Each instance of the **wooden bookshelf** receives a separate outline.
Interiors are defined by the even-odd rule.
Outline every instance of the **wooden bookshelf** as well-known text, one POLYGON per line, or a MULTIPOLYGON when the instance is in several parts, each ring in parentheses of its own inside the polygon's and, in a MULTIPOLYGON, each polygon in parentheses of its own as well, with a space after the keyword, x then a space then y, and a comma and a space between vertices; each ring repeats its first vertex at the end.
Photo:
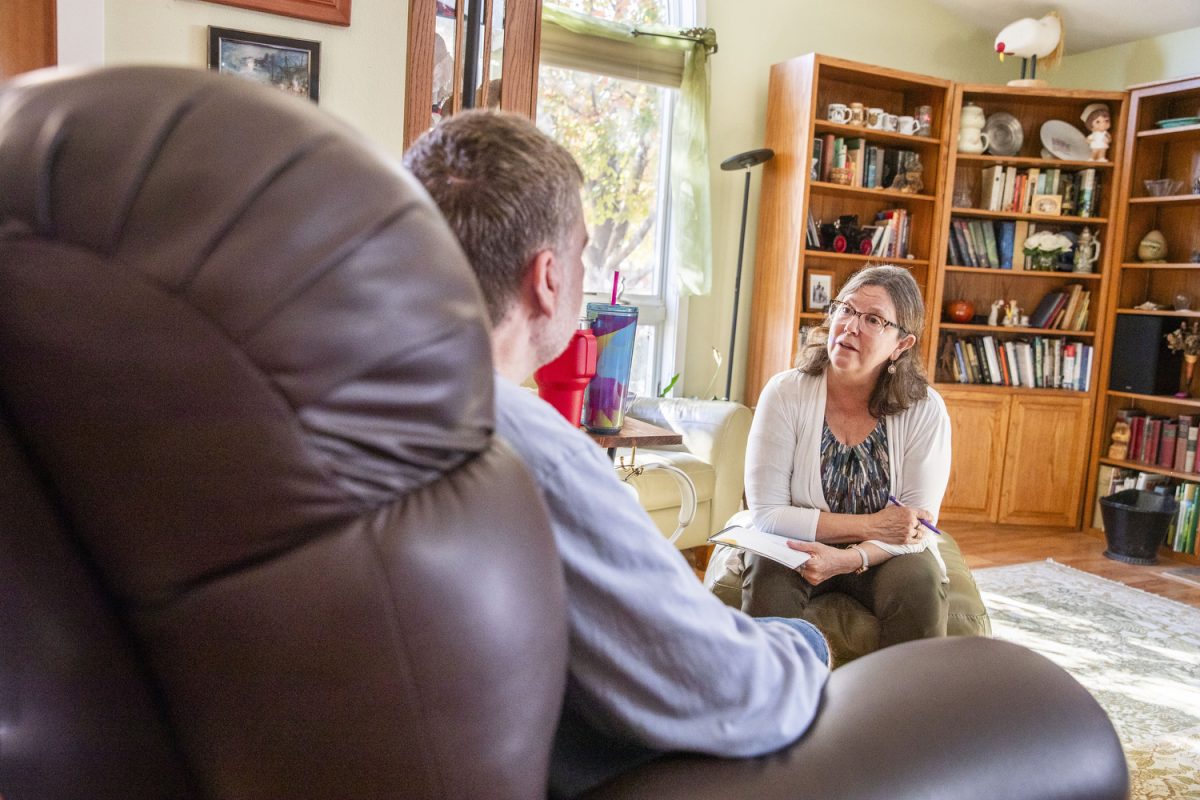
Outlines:
MULTIPOLYGON (((1200 76, 1133 87, 1130 92, 1129 123, 1125 138, 1124 168, 1116 212, 1112 288, 1104 311, 1105 325, 1115 333, 1119 318, 1161 318, 1163 332, 1174 330, 1177 321, 1200 319, 1200 264, 1192 259, 1200 259, 1200 194, 1191 194, 1192 181, 1200 175, 1200 124, 1160 129, 1156 124, 1160 120, 1195 115, 1200 107, 1200 76), (1162 230, 1168 246, 1166 263, 1143 263, 1137 259, 1138 244, 1150 230, 1162 230), (1149 197, 1144 181, 1167 178, 1182 181, 1181 193, 1163 197, 1149 197), (1189 295, 1190 309, 1175 310, 1173 301, 1178 294, 1189 295), (1161 305, 1162 309, 1137 308, 1148 301, 1161 305)), ((1200 377, 1193 381, 1190 398, 1110 389, 1115 341, 1109 336, 1104 342, 1097 378, 1102 389, 1094 420, 1086 489, 1087 526, 1096 536, 1102 533, 1090 527, 1102 488, 1098 484, 1105 467, 1133 470, 1199 484, 1200 474, 1183 471, 1178 464, 1169 467, 1107 457, 1118 409, 1137 408, 1149 414, 1170 417, 1185 415, 1200 417, 1200 377)), ((1175 553, 1163 547, 1162 555, 1191 563, 1200 563, 1200 557, 1175 553)), ((1157 357, 1154 351, 1143 354, 1148 370, 1157 357)))
POLYGON ((949 142, 950 81, 810 53, 772 66, 769 83, 765 146, 775 150, 775 158, 765 164, 759 208, 755 273, 744 403, 753 406, 767 380, 794 363, 799 327, 818 324, 824 314, 805 305, 808 276, 813 269, 833 274, 835 293, 852 273, 868 263, 884 263, 884 259, 810 249, 806 245, 807 215, 829 223, 843 215, 857 215, 861 225, 871 225, 877 212, 891 208, 904 208, 910 219, 909 258, 886 260, 909 268, 928 297, 934 279, 933 260, 940 245, 937 223, 942 211, 942 176, 949 142), (869 146, 912 151, 921 158, 923 187, 919 193, 851 187, 811 178, 815 137, 863 138, 869 146), (932 136, 910 135, 827 121, 828 104, 859 102, 898 115, 911 115, 921 104, 932 107, 932 136))
POLYGON ((944 204, 939 222, 940 250, 932 256, 934 278, 928 311, 931 320, 928 368, 947 403, 953 427, 953 473, 942 508, 942 519, 1017 524, 1078 526, 1085 492, 1085 476, 1079 466, 1088 462, 1092 415, 1098 393, 1097 364, 1106 332, 1103 312, 1115 246, 1114 228, 1127 102, 1125 93, 956 84, 950 120, 951 140, 941 196, 954 199, 944 204), (1087 390, 958 382, 962 374, 946 357, 945 345, 987 335, 999 350, 1007 342, 1055 340, 1094 347, 1091 380, 1087 390), (999 223, 1024 221, 1029 227, 1078 233, 1086 225, 1100 243, 1099 258, 1092 273, 1026 270, 1020 242, 1014 242, 1010 269, 971 267, 951 258, 960 241, 949 247, 954 219, 979 221, 999 234, 999 223), (983 182, 983 171, 995 166, 1020 171, 1057 169, 1068 175, 1092 169, 1101 186, 1099 200, 1091 214, 1046 215, 1020 210, 989 210, 983 182), (1014 300, 1029 315, 1045 295, 1075 283, 1090 294, 1087 320, 1082 330, 986 325, 981 322, 995 299, 1014 300), (1104 162, 1047 157, 1039 135, 1043 123, 1062 119, 1083 131, 1079 114, 1092 102, 1106 103, 1111 113, 1113 143, 1104 162), (957 136, 965 103, 979 105, 987 116, 1000 112, 1012 114, 1021 125, 1023 141, 1018 152, 1009 155, 958 153, 957 136), (942 308, 952 299, 965 299, 975 306, 976 321, 964 324, 946 319, 942 308))

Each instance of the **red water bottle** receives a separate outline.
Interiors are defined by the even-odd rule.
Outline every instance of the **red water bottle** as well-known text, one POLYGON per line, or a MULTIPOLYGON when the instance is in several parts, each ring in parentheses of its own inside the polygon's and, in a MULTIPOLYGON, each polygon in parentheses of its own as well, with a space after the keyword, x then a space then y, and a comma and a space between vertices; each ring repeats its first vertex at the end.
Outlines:
POLYGON ((540 368, 533 374, 539 390, 539 396, 551 404, 575 427, 580 425, 585 390, 595 373, 597 358, 597 345, 588 320, 579 320, 579 327, 574 333, 565 351, 555 359, 540 368))

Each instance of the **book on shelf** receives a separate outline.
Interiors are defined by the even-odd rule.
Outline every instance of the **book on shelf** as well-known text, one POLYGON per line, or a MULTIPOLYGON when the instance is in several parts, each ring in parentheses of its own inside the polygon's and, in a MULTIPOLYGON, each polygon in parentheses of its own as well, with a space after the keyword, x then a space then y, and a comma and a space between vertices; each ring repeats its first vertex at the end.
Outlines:
POLYGON ((1079 175, 1079 182, 1077 206, 1077 217, 1094 217, 1099 207, 1101 184, 1101 176, 1095 168, 1088 168, 1081 171, 1079 175))
POLYGON ((827 134, 822 137, 822 142, 820 166, 820 180, 824 182, 830 182, 831 172, 833 167, 834 147, 836 137, 832 134, 827 134))
POLYGON ((822 137, 814 137, 810 173, 810 179, 814 181, 822 180, 822 153, 824 141, 822 137))

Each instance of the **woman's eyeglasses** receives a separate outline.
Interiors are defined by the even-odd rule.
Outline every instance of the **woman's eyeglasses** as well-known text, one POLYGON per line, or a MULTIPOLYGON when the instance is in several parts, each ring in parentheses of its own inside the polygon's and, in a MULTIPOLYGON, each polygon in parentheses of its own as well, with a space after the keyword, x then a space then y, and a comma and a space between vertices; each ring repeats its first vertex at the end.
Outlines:
POLYGON ((856 317, 860 320, 862 329, 871 334, 876 335, 881 333, 889 327, 894 327, 902 334, 907 332, 900 326, 878 315, 870 312, 859 312, 847 303, 840 301, 832 301, 828 308, 828 314, 830 319, 835 322, 848 322, 851 318, 856 317))

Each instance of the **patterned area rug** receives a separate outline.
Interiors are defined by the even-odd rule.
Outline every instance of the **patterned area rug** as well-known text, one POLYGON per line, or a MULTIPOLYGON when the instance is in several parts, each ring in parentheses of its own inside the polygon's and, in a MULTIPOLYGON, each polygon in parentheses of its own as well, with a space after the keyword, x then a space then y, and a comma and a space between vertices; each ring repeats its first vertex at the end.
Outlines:
POLYGON ((973 572, 990 614, 995 637, 1028 646, 1062 666, 1091 691, 1113 721, 1121 739, 1131 771, 1132 799, 1157 800, 1164 798, 1200 798, 1200 610, 1049 561, 978 570, 973 572))

